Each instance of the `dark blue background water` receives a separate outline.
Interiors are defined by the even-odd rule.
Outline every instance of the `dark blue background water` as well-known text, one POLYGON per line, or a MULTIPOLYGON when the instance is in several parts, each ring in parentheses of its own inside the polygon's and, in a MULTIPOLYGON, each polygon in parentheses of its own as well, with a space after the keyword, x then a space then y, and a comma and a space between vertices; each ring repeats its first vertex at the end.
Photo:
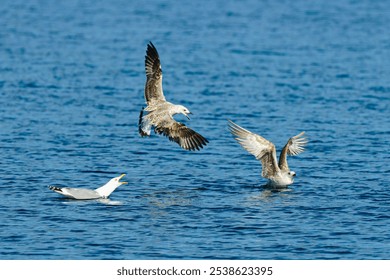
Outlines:
POLYGON ((2 0, 0 7, 0 216, 0 259, 339 259, 390 259, 390 125, 390 14, 388 1, 165 1, 46 1, 2 0), (159 135, 143 140, 137 135, 138 112, 144 104, 144 55, 148 40, 153 41, 160 53, 164 74, 164 91, 169 100, 186 106, 195 113, 188 125, 208 138, 211 142, 203 151, 188 153, 159 135), (260 175, 261 165, 233 140, 227 129, 228 118, 274 142, 279 149, 288 138, 304 130, 310 141, 305 153, 289 160, 290 167, 297 172, 296 182, 283 192, 274 192, 261 186, 266 182, 260 175), (124 172, 129 183, 113 192, 110 203, 69 201, 48 190, 50 184, 95 188, 124 172))

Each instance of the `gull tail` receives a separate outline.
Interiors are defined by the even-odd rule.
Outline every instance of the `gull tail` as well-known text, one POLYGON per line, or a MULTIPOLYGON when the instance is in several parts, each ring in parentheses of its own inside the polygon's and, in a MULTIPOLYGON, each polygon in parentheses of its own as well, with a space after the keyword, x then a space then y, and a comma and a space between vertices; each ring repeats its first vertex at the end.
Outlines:
POLYGON ((141 111, 140 111, 138 127, 139 134, 143 137, 150 136, 151 125, 150 125, 149 121, 146 120, 143 115, 144 109, 143 107, 141 111))

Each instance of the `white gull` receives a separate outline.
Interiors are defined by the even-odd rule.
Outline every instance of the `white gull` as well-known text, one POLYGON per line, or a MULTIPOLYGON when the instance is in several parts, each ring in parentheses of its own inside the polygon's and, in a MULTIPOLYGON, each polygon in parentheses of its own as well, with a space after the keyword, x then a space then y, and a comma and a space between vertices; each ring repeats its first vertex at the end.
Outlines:
POLYGON ((84 200, 97 199, 104 198, 102 199, 108 198, 113 191, 118 187, 123 184, 127 184, 127 182, 119 181, 126 175, 124 174, 119 176, 112 179, 104 185, 94 190, 82 188, 75 188, 63 187, 49 186, 49 189, 66 197, 78 200, 84 200))

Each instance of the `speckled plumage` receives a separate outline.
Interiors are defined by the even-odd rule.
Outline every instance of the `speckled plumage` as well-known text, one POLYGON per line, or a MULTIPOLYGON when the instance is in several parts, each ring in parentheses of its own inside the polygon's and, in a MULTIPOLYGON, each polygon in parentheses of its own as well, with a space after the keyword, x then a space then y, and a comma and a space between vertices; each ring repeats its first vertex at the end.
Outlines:
POLYGON ((181 105, 176 105, 166 101, 162 87, 162 72, 159 55, 154 45, 150 42, 147 47, 145 59, 146 82, 145 87, 145 98, 147 106, 141 110, 139 118, 139 132, 141 136, 150 136, 151 127, 154 127, 155 133, 161 134, 169 138, 168 139, 177 143, 184 149, 189 150, 198 150, 207 144, 208 140, 198 133, 188 127, 182 123, 176 121, 173 117, 176 114, 182 114, 189 118, 187 114, 191 114, 187 108, 181 105), (145 116, 144 112, 148 112, 145 116))
POLYGON ((229 120, 229 128, 231 133, 235 136, 237 141, 243 148, 256 157, 256 159, 260 160, 262 164, 262 177, 269 179, 269 184, 275 187, 283 187, 292 184, 294 180, 295 172, 290 170, 287 163, 287 155, 297 155, 304 151, 304 147, 307 143, 307 140, 303 136, 304 132, 301 133, 289 139, 287 143, 281 151, 278 164, 276 156, 276 150, 274 144, 261 136, 253 133, 243 128, 229 120))

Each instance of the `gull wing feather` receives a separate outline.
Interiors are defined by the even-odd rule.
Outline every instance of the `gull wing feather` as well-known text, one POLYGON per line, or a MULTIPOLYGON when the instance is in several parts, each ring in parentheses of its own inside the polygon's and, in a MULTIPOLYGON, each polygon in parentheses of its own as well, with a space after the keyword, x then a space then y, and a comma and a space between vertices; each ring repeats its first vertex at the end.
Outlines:
POLYGON ((187 150, 198 150, 207 144, 208 140, 201 135, 190 128, 189 128, 182 123, 176 121, 172 118, 168 116, 163 120, 160 121, 155 127, 155 132, 163 135, 169 138, 169 140, 177 143, 183 148, 187 150))
POLYGON ((306 138, 304 137, 303 136, 305 132, 302 132, 297 135, 293 137, 290 138, 286 144, 281 152, 279 160, 279 166, 281 170, 286 170, 288 171, 289 169, 287 161, 287 155, 292 156, 293 156, 297 155, 303 152, 305 146, 308 142, 306 138))
POLYGON ((262 162, 262 177, 269 178, 275 175, 275 173, 279 171, 279 168, 277 164, 276 153, 275 147, 273 143, 267 140, 261 136, 253 133, 241 127, 230 120, 229 121, 229 126, 230 132, 234 135, 237 142, 246 150, 253 155, 262 162))
POLYGON ((61 188, 61 187, 50 186, 49 189, 53 190, 53 191, 69 198, 77 199, 81 200, 86 199, 84 200, 91 199, 96 199, 102 197, 96 191, 88 189, 76 188, 71 188, 65 187, 61 188))
POLYGON ((153 101, 157 100, 161 100, 166 101, 163 93, 162 82, 162 76, 163 78, 162 72, 159 55, 154 45, 150 42, 148 43, 146 52, 145 61, 146 80, 145 89, 145 99, 147 104, 153 103, 153 101))

